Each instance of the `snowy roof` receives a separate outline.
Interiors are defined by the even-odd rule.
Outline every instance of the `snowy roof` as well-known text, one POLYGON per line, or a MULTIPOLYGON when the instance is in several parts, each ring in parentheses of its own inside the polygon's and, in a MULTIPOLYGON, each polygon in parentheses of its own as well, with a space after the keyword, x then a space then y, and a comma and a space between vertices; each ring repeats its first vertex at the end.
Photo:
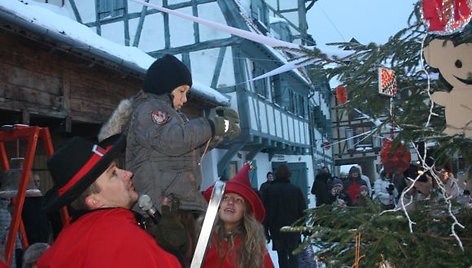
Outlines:
MULTIPOLYGON (((129 47, 121 45, 106 39, 98 35, 90 28, 56 12, 65 12, 53 5, 42 4, 33 2, 28 3, 20 2, 16 0, 0 1, 0 19, 4 20, 16 25, 20 25, 35 33, 63 42, 84 53, 92 54, 123 68, 139 73, 143 75, 155 59, 140 49, 135 47, 129 47), (55 13, 49 9, 58 9, 55 13)), ((212 88, 196 81, 194 81, 191 94, 204 100, 217 105, 229 105, 229 98, 212 88)))

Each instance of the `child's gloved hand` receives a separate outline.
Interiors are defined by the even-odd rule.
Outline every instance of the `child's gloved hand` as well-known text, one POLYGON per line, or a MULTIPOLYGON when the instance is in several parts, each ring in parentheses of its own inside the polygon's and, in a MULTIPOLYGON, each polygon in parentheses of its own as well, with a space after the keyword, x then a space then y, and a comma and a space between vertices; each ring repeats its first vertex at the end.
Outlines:
POLYGON ((163 204, 161 208, 161 219, 157 225, 153 224, 148 228, 148 232, 155 238, 160 246, 164 248, 179 249, 186 246, 187 240, 187 234, 185 228, 180 221, 178 210, 180 205, 180 201, 175 195, 171 194, 163 200, 163 204))

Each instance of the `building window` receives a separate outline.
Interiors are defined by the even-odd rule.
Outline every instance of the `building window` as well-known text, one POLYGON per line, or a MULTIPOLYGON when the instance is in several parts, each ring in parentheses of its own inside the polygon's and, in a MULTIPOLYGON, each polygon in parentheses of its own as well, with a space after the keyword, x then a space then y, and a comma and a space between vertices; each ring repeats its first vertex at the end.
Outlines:
POLYGON ((291 42, 293 41, 293 38, 289 27, 287 22, 282 21, 278 21, 270 24, 271 32, 276 38, 284 41, 291 42))
POLYGON ((267 31, 268 19, 269 13, 265 1, 261 0, 252 0, 251 3, 252 17, 255 24, 258 28, 260 30, 264 33, 268 32, 267 31))
POLYGON ((296 105, 295 101, 296 101, 295 97, 296 97, 293 91, 289 91, 289 102, 288 111, 294 113, 295 113, 295 109, 296 105))
POLYGON ((120 17, 124 15, 125 14, 126 4, 125 0, 97 0, 97 18, 100 20, 111 17, 120 17))
POLYGON ((363 152, 364 151, 368 151, 373 149, 373 139, 372 135, 367 135, 371 130, 371 126, 367 126, 359 125, 361 126, 357 126, 353 127, 353 141, 355 150, 363 152))
POLYGON ((231 161, 228 165, 226 169, 225 168, 224 180, 228 180, 236 176, 237 172, 238 172, 237 161, 231 161))
POLYGON ((305 104, 306 106, 305 98, 303 96, 299 96, 298 113, 298 115, 304 118, 306 118, 306 109, 305 104))
POLYGON ((320 106, 314 106, 313 109, 313 122, 319 131, 323 132, 325 129, 325 125, 327 121, 324 115, 323 114, 320 106))
POLYGON ((348 150, 350 151, 354 150, 354 141, 353 139, 354 133, 352 128, 345 128, 346 144, 348 150))
POLYGON ((270 77, 270 85, 272 98, 272 102, 273 102, 280 105, 282 104, 282 92, 280 80, 280 76, 279 75, 275 75, 270 77))
MULTIPOLYGON (((267 90, 267 78, 264 78, 260 79, 253 81, 255 93, 266 98, 268 97, 267 90)), ((256 63, 254 62, 252 62, 252 77, 254 78, 261 75, 265 73, 265 72, 262 68, 258 67, 256 63)))

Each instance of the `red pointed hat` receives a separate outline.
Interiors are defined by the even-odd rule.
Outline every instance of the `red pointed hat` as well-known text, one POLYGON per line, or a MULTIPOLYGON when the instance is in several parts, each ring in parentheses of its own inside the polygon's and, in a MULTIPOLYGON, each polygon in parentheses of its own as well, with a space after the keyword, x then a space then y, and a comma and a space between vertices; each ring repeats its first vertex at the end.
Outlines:
MULTIPOLYGON (((250 163, 246 163, 236 175, 236 176, 226 182, 224 193, 235 193, 243 197, 247 203, 248 203, 252 213, 257 220, 262 223, 265 217, 265 209, 263 204, 259 196, 251 187, 248 173, 251 167, 250 163)), ((213 185, 206 189, 203 194, 206 200, 209 201, 211 197, 211 195, 214 185, 213 185)))

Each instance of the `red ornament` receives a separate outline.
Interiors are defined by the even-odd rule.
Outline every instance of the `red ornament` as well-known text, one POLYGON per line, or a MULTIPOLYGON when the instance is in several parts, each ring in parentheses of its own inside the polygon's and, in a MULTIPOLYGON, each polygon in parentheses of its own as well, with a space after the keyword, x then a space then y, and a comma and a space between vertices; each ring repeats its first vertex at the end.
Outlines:
POLYGON ((337 87, 336 86, 335 91, 336 99, 339 104, 345 104, 347 101, 347 91, 345 87, 341 85, 337 87))
POLYGON ((409 167, 411 160, 411 154, 408 148, 407 148, 402 144, 394 144, 393 140, 385 139, 384 138, 382 148, 380 152, 381 163, 382 163, 386 172, 391 173, 403 173, 409 167))
POLYGON ((423 0, 422 2, 423 20, 427 27, 429 32, 446 35, 461 31, 470 21, 472 17, 472 3, 468 0, 423 0))

